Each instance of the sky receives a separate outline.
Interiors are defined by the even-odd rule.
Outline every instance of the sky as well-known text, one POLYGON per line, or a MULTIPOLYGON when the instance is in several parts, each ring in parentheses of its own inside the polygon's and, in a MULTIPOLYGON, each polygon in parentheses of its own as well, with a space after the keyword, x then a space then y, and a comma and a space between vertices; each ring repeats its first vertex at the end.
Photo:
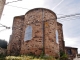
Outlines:
MULTIPOLYGON (((16 16, 24 15, 26 12, 29 11, 30 9, 33 9, 33 8, 39 8, 40 6, 41 8, 46 8, 51 10, 56 13, 57 17, 60 17, 65 15, 76 14, 76 13, 80 13, 80 0, 22 0, 22 1, 18 1, 19 2, 9 3, 9 4, 7 4, 4 6, 4 9, 2 14, 2 16, 0 21, 0 23, 7 26, 12 27, 12 24, 13 24, 13 19, 16 16)), ((67 17, 68 18, 58 19, 57 21, 63 24, 63 35, 64 35, 64 41, 65 41, 65 44, 66 46, 75 47, 78 48, 78 53, 80 53, 80 16, 74 16, 74 17, 67 17)), ((0 39, 4 39, 9 42, 9 39, 12 32, 12 29, 6 29, 6 30, 4 30, 5 28, 4 27, 0 27, 0 30, 1 32, 0 32, 0 39), (4 30, 4 31, 1 31, 1 30, 4 30)), ((17 0, 8 0, 5 2, 8 3, 8 2, 17 1, 17 0)))

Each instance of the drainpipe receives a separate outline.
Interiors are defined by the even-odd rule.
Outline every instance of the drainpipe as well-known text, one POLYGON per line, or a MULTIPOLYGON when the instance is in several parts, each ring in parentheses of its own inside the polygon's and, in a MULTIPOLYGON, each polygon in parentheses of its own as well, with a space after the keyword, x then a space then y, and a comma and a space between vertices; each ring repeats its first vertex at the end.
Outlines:
POLYGON ((42 39, 43 49, 43 53, 45 56, 45 30, 44 19, 44 9, 42 9, 42 39))

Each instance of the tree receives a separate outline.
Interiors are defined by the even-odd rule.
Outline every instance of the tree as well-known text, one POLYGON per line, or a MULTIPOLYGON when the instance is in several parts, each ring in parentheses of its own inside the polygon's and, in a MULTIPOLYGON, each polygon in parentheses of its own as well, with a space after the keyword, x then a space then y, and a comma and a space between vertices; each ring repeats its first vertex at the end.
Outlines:
POLYGON ((0 47, 6 49, 7 49, 7 41, 0 39, 0 47))

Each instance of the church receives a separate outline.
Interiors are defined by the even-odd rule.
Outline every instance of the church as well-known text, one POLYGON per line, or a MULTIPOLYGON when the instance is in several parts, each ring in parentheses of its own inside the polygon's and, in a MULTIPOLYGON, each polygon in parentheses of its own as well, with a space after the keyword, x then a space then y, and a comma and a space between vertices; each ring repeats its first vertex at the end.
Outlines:
MULTIPOLYGON (((13 22, 12 31, 12 35, 10 36, 10 40, 8 45, 7 48, 7 54, 10 55, 14 55, 27 54, 31 54, 40 55, 42 52, 46 55, 57 57, 61 56, 60 55, 60 53, 59 55, 60 51, 64 51, 67 55, 69 53, 73 54, 74 51, 74 57, 76 56, 77 52, 77 48, 67 47, 65 47, 65 41, 64 43, 63 33, 62 24, 58 22, 57 23, 57 18, 56 14, 52 11, 48 9, 44 8, 35 8, 30 10, 24 15, 20 16, 15 16, 13 22)), ((70 56, 69 54, 68 56, 70 56)), ((73 56, 72 57, 73 59, 73 56)))

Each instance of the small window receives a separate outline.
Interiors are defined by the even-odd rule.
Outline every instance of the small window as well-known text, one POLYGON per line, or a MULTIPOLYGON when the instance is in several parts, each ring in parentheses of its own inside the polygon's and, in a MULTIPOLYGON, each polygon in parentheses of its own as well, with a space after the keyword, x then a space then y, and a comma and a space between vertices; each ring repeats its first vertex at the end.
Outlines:
POLYGON ((58 31, 56 29, 56 43, 59 43, 58 38, 58 31))
POLYGON ((32 26, 28 26, 25 31, 25 34, 24 41, 31 40, 32 36, 32 26))
POLYGON ((69 50, 67 51, 70 56, 72 53, 71 49, 67 49, 69 50))

